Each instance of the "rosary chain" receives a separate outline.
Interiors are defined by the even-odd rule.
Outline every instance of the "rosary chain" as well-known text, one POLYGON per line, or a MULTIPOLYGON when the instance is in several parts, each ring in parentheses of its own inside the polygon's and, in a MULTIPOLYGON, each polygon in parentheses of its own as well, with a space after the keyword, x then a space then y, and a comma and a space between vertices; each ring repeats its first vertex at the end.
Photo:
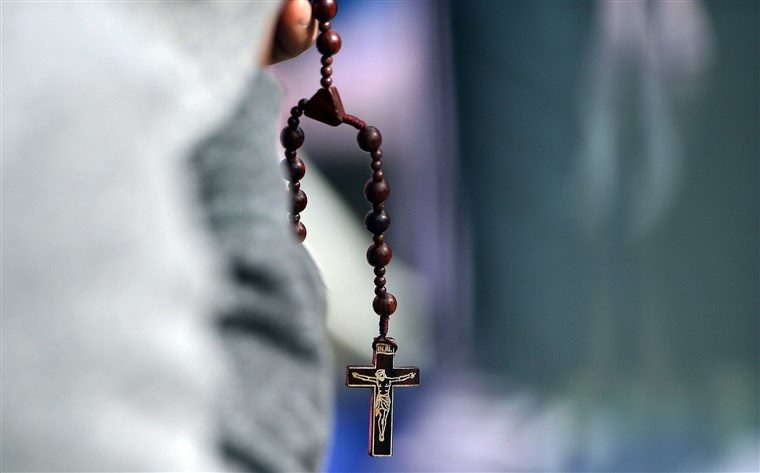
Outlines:
POLYGON ((373 235, 373 242, 369 247, 366 255, 368 263, 374 267, 375 297, 373 301, 373 309, 380 316, 379 327, 380 338, 385 338, 387 334, 390 316, 396 311, 397 301, 394 295, 386 290, 386 267, 392 259, 392 250, 385 240, 384 234, 390 225, 390 217, 385 208, 385 204, 390 192, 390 187, 384 175, 382 159, 383 154, 380 148, 382 137, 378 129, 371 126, 364 126, 358 133, 357 140, 360 148, 370 153, 372 174, 365 184, 364 191, 365 196, 372 206, 371 210, 365 215, 365 226, 373 235))
POLYGON ((307 203, 307 196, 301 188, 299 181, 304 177, 307 167, 297 154, 297 149, 303 145, 305 137, 303 131, 300 127, 300 117, 307 102, 307 99, 301 99, 296 107, 292 108, 288 124, 282 131, 280 135, 280 141, 285 150, 285 158, 281 162, 288 184, 288 188, 291 194, 291 209, 289 213, 289 218, 299 242, 303 242, 306 236, 306 228, 300 220, 300 212, 305 210, 307 203))
POLYGON ((311 104, 305 99, 300 100, 297 106, 292 108, 288 124, 281 132, 280 140, 285 150, 285 158, 282 162, 292 199, 291 211, 288 216, 300 243, 306 238, 306 228, 300 220, 300 214, 307 206, 307 196, 300 187, 300 180, 305 176, 306 166, 296 153, 304 142, 304 133, 300 126, 300 118, 304 113, 313 118, 335 126, 342 123, 350 125, 358 130, 357 140, 360 148, 370 153, 372 174, 364 185, 364 195, 372 206, 364 218, 365 227, 373 234, 373 241, 367 250, 366 256, 368 263, 375 268, 373 310, 380 316, 378 340, 393 341, 387 337, 390 317, 397 309, 397 300, 386 288, 386 269, 392 258, 392 252, 383 235, 390 226, 390 217, 384 206, 390 192, 390 187, 384 176, 381 150, 382 136, 377 128, 370 126, 355 116, 344 113, 333 84, 333 57, 341 48, 341 36, 332 29, 331 21, 337 12, 337 2, 333 0, 319 0, 312 3, 314 15, 318 20, 320 33, 316 42, 318 50, 321 54, 320 84, 324 90, 314 96, 315 103, 311 104), (328 116, 322 113, 323 107, 332 107, 328 116))
POLYGON ((328 88, 333 85, 333 81, 332 77, 333 71, 333 56, 340 50, 342 43, 341 37, 336 31, 332 30, 331 20, 337 13, 337 2, 334 0, 323 0, 314 2, 313 6, 314 10, 314 17, 318 19, 320 33, 316 41, 318 51, 322 54, 321 62, 322 66, 320 72, 322 77, 320 83, 323 88, 328 88))

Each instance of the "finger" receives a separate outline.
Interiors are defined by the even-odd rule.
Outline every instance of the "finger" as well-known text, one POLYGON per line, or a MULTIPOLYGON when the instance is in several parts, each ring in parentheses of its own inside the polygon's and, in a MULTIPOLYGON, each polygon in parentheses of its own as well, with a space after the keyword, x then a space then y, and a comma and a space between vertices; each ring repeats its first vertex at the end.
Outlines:
POLYGON ((318 31, 318 21, 312 18, 311 3, 307 0, 285 0, 276 28, 274 42, 270 64, 274 64, 297 56, 310 47, 315 41, 318 31))

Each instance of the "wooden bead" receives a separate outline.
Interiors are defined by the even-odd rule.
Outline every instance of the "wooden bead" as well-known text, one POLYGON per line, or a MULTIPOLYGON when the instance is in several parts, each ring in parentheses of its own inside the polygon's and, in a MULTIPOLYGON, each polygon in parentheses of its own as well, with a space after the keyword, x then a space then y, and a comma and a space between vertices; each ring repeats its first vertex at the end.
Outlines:
POLYGON ((300 189, 300 182, 289 182, 288 184, 288 188, 290 191, 295 193, 296 192, 300 189))
POLYGON ((365 151, 372 152, 377 150, 380 148, 382 141, 382 137, 378 129, 368 125, 367 127, 359 131, 357 138, 358 143, 360 148, 365 151))
POLYGON ((306 171, 306 167, 304 162, 300 158, 296 157, 292 160, 284 159, 281 163, 286 179, 290 180, 295 181, 301 180, 304 176, 306 171))
POLYGON ((300 124, 300 119, 294 116, 291 116, 288 120, 288 126, 291 128, 297 128, 300 124))
POLYGON ((329 56, 324 56, 321 58, 321 62, 323 66, 328 66, 332 65, 334 60, 333 57, 329 56))
POLYGON ((381 276, 379 276, 374 279, 374 283, 377 287, 381 287, 386 285, 386 278, 381 276))
POLYGON ((321 86, 325 88, 326 88, 330 87, 333 83, 333 79, 330 77, 323 77, 320 81, 321 86))
POLYGON ((321 33, 317 39, 317 48, 320 53, 324 55, 333 55, 338 53, 342 44, 340 36, 335 30, 330 30, 321 33))
POLYGON ((312 8, 314 9, 313 16, 321 22, 325 22, 330 20, 335 17, 337 13, 338 7, 336 0, 318 0, 314 2, 312 8))
POLYGON ((320 70, 321 75, 325 77, 328 77, 332 75, 333 74, 333 70, 331 66, 323 66, 320 70))
POLYGON ((390 293, 386 293, 383 297, 375 297, 373 301, 373 308, 375 312, 379 315, 384 316, 390 316, 396 311, 397 307, 397 301, 395 297, 390 293))
POLYGON ((294 117, 300 117, 302 114, 302 109, 297 106, 291 108, 291 115, 294 117))
POLYGON ((379 277, 380 276, 384 276, 386 272, 386 269, 383 267, 375 267, 374 272, 375 275, 379 277))
POLYGON ((372 266, 387 266, 390 262, 392 258, 392 251, 389 245, 385 243, 373 244, 368 248, 366 256, 368 263, 372 266))
POLYGON ((373 234, 381 234, 387 230, 391 222, 389 214, 383 210, 379 212, 370 211, 366 214, 364 220, 366 228, 373 234))
POLYGON ((303 130, 300 127, 294 128, 287 127, 282 130, 280 137, 280 141, 283 147, 284 147, 288 150, 294 150, 300 148, 303 144, 305 139, 303 130))
POLYGON ((326 31, 330 30, 332 27, 331 23, 330 21, 326 21, 324 22, 320 22, 319 25, 319 30, 323 32, 326 31))
POLYGON ((378 161, 382 159, 383 155, 382 151, 381 149, 377 149, 371 152, 371 157, 373 161, 378 161))
POLYGON ((366 197, 369 202, 374 203, 380 203, 384 201, 388 198, 390 191, 390 187, 387 182, 383 180, 379 182, 375 182, 374 180, 370 179, 365 184, 364 192, 366 197))
POLYGON ((374 291, 375 295, 382 298, 387 293, 387 289, 384 287, 376 287, 374 291))
POLYGON ((292 205, 293 212, 296 213, 302 212, 307 206, 307 197, 303 190, 299 190, 293 194, 292 205))
POLYGON ((302 222, 297 222, 293 227, 297 238, 299 242, 303 242, 305 240, 307 232, 305 227, 302 222))

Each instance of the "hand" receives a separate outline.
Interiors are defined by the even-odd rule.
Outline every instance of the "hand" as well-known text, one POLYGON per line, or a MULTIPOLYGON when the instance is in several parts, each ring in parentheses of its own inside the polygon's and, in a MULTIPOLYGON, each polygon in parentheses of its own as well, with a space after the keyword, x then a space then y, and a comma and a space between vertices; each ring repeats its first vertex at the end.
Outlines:
POLYGON ((309 48, 314 42, 318 33, 318 21, 313 19, 311 3, 307 0, 285 0, 274 30, 271 50, 264 58, 265 65, 271 65, 297 56, 309 48))

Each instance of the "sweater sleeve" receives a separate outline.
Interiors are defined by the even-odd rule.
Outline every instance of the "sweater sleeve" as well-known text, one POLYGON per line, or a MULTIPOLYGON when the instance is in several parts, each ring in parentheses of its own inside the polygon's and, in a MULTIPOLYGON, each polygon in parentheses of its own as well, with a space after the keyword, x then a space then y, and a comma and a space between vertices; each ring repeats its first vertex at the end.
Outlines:
POLYGON ((274 78, 260 71, 251 80, 246 94, 228 120, 195 148, 190 162, 197 178, 199 199, 207 225, 224 265, 223 291, 219 298, 217 323, 227 357, 229 373, 220 398, 220 438, 222 451, 231 468, 258 471, 314 471, 319 468, 329 428, 330 406, 330 363, 325 326, 325 295, 319 272, 305 248, 296 242, 287 222, 287 193, 278 169, 277 120, 282 93, 274 78))

